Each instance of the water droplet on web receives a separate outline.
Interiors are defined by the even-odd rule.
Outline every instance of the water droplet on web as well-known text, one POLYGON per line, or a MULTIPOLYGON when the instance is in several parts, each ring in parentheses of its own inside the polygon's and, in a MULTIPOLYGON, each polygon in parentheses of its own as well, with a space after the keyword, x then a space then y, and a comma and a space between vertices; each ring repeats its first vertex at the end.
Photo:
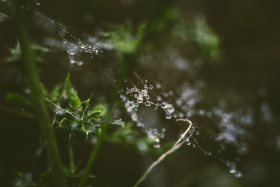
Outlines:
POLYGON ((233 168, 229 170, 229 173, 234 174, 236 173, 236 169, 233 168))
POLYGON ((146 83, 144 86, 144 89, 148 89, 148 87, 146 83))
POLYGON ((150 85, 149 88, 152 89, 153 89, 153 85, 150 85))
POLYGON ((158 82, 156 85, 157 90, 158 89, 162 88, 161 87, 161 86, 158 82))
POLYGON ((134 108, 134 106, 135 106, 133 101, 131 102, 129 102, 129 106, 130 108, 134 108))
POLYGON ((69 55, 75 55, 75 52, 71 50, 68 51, 69 55))
POLYGON ((241 172, 238 172, 233 175, 237 178, 239 178, 243 177, 243 174, 241 172))
POLYGON ((144 89, 143 91, 142 89, 142 94, 145 96, 147 96, 148 93, 146 89, 144 89))
POLYGON ((135 114, 134 112, 131 116, 132 121, 137 121, 138 120, 136 112, 135 114))
POLYGON ((166 119, 171 119, 172 115, 170 113, 166 113, 166 119))
POLYGON ((140 93, 137 99, 137 102, 140 103, 144 102, 143 101, 143 97, 140 93))
POLYGON ((151 102, 150 101, 146 101, 145 104, 146 106, 150 106, 151 104, 151 102))
POLYGON ((152 146, 157 149, 160 148, 160 144, 157 143, 152 146))

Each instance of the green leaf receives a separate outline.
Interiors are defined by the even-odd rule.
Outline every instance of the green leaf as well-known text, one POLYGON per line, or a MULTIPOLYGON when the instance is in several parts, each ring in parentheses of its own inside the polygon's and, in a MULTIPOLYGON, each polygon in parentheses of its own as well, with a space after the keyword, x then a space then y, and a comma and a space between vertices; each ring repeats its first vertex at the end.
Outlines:
POLYGON ((174 34, 186 40, 194 43, 198 50, 198 52, 201 56, 203 58, 217 59, 219 57, 220 51, 220 46, 219 48, 220 43, 219 38, 215 32, 208 25, 203 17, 198 17, 200 18, 195 19, 194 24, 189 24, 183 21, 176 25, 173 29, 174 34))
POLYGON ((115 28, 110 32, 105 33, 104 35, 108 37, 114 48, 120 53, 134 53, 140 45, 147 32, 147 25, 146 23, 142 23, 139 27, 136 28, 136 32, 133 32, 133 25, 131 21, 127 21, 125 25, 123 26, 115 26, 115 28))
POLYGON ((55 103, 58 102, 60 94, 61 89, 61 85, 56 85, 58 86, 55 86, 49 95, 50 95, 49 98, 51 101, 55 103))
POLYGON ((19 94, 15 93, 9 93, 7 94, 6 94, 5 98, 9 103, 14 104, 18 106, 25 107, 31 107, 32 105, 32 104, 31 100, 19 94))
POLYGON ((80 100, 76 91, 72 86, 70 79, 70 74, 68 74, 65 80, 64 86, 63 95, 64 96, 68 99, 69 99, 70 103, 70 105, 69 103, 70 108, 74 109, 80 105, 81 104, 81 100, 80 100))
POLYGON ((104 104, 97 104, 97 106, 96 104, 92 110, 91 109, 89 113, 91 114, 96 113, 96 117, 104 116, 106 114, 107 110, 107 106, 104 104))
POLYGON ((111 124, 116 125, 118 125, 124 128, 125 126, 125 121, 124 123, 121 119, 117 119, 119 120, 116 120, 112 122, 111 123, 111 124))
MULTIPOLYGON (((10 49, 10 54, 12 55, 6 59, 8 63, 9 63, 17 67, 21 67, 22 55, 20 47, 19 42, 18 42, 15 48, 10 49)), ((33 51, 34 51, 36 59, 35 57, 35 61, 37 62, 41 62, 43 61, 43 57, 48 51, 49 53, 49 49, 45 47, 37 45, 31 45, 33 51)))
POLYGON ((32 174, 30 173, 18 173, 18 178, 16 180, 14 185, 17 187, 35 187, 36 185, 35 181, 34 183, 32 179, 32 174))
POLYGON ((65 117, 60 121, 59 126, 59 127, 65 129, 70 132, 71 128, 71 125, 72 121, 65 117))

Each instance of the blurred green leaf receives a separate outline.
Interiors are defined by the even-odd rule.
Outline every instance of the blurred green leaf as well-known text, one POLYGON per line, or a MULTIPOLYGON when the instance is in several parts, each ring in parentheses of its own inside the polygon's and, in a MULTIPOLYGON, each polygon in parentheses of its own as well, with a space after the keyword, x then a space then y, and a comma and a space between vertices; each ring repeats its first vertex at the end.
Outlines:
POLYGON ((7 93, 5 97, 6 101, 12 104, 16 105, 20 107, 27 107, 31 108, 32 107, 32 103, 30 99, 19 94, 15 93, 7 93))
POLYGON ((142 40, 144 37, 147 31, 147 25, 146 23, 142 23, 139 27, 137 27, 135 33, 133 30, 133 25, 131 21, 127 21, 125 25, 123 26, 115 26, 115 28, 110 32, 105 33, 104 35, 108 37, 116 51, 120 53, 134 53, 141 44, 142 40))
POLYGON ((20 173, 22 172, 18 173, 18 178, 16 178, 15 184, 14 182, 15 187, 33 187, 37 186, 35 182, 33 182, 32 177, 33 177, 31 173, 20 173))
POLYGON ((106 140, 110 142, 115 143, 133 148, 139 152, 140 153, 149 153, 157 155, 159 155, 163 153, 169 149, 173 146, 173 142, 163 143, 160 148, 155 149, 154 146, 156 142, 155 141, 155 140, 150 138, 146 135, 142 134, 138 131, 134 129, 133 128, 132 123, 126 123, 123 128, 119 128, 110 135, 106 137, 106 140))
MULTIPOLYGON (((7 62, 16 67, 21 67, 22 61, 22 55, 20 47, 19 42, 18 42, 15 48, 10 49, 10 57, 6 58, 7 62)), ((38 62, 43 62, 43 57, 48 51, 49 53, 49 49, 45 47, 37 45, 31 45, 32 48, 35 54, 35 61, 38 62)))
POLYGON ((119 120, 116 120, 112 122, 111 123, 111 124, 116 125, 118 125, 124 128, 125 126, 125 121, 124 123, 121 119, 117 119, 119 120))
POLYGON ((80 100, 76 91, 72 86, 70 79, 70 74, 68 74, 66 80, 65 78, 64 88, 62 94, 65 98, 69 100, 70 104, 69 105, 70 108, 74 108, 78 107, 81 103, 81 100, 80 100))
POLYGON ((216 35, 214 31, 208 26, 204 18, 203 17, 199 17, 196 19, 192 25, 181 20, 178 24, 174 26, 173 30, 174 34, 188 41, 189 41, 193 42, 196 46, 201 57, 204 58, 216 59, 219 57, 220 51, 220 46, 219 48, 220 43, 218 35, 216 35))
POLYGON ((94 117, 100 117, 105 115, 107 111, 107 106, 104 104, 97 104, 92 108, 94 109, 90 110, 89 115, 95 113, 93 114, 98 114, 94 117))

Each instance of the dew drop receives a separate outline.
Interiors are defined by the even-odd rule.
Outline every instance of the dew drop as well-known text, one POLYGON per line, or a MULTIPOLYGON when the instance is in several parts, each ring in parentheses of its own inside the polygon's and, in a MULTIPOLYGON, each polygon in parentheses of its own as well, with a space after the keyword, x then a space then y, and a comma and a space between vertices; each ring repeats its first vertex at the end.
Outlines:
POLYGON ((236 173, 236 169, 233 168, 228 171, 232 174, 235 174, 236 173))
POLYGON ((161 101, 163 99, 159 96, 158 95, 156 99, 158 100, 156 101, 161 101))
POLYGON ((243 174, 241 172, 238 172, 233 175, 237 178, 239 178, 243 177, 243 174))
POLYGON ((130 101, 128 105, 130 108, 134 108, 135 106, 133 101, 131 103, 130 101))
POLYGON ((166 119, 171 119, 172 115, 170 113, 166 113, 166 119))
POLYGON ((146 106, 150 106, 151 104, 151 102, 150 101, 146 101, 145 104, 146 106))
POLYGON ((138 99, 137 97, 137 102, 140 103, 144 102, 143 101, 143 97, 140 93, 138 99))

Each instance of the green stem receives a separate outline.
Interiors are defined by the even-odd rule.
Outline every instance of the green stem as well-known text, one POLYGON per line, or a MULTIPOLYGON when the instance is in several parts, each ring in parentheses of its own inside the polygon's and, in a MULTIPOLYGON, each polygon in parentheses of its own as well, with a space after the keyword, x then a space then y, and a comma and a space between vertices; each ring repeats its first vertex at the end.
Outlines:
POLYGON ((75 164, 74 153, 73 148, 70 141, 69 141, 68 145, 69 157, 69 166, 71 174, 74 174, 75 172, 75 164))
POLYGON ((83 187, 85 185, 86 181, 88 178, 92 169, 98 154, 101 147, 101 145, 103 142, 104 138, 106 134, 107 127, 109 123, 109 122, 108 118, 109 120, 111 113, 112 110, 110 105, 107 113, 105 117, 105 122, 103 126, 101 127, 101 131, 99 136, 97 140, 97 142, 94 148, 91 153, 85 169, 83 175, 79 184, 78 187, 83 187))
POLYGON ((40 128, 41 132, 43 135, 48 153, 48 157, 52 171, 54 181, 56 186, 61 187, 66 187, 67 185, 66 181, 63 174, 63 168, 58 148, 56 141, 55 135, 51 126, 50 118, 47 109, 45 102, 45 98, 42 86, 38 75, 34 56, 28 36, 27 30, 25 27, 24 21, 23 19, 25 15, 23 11, 25 11, 21 7, 21 1, 17 0, 12 0, 11 6, 17 26, 18 32, 19 41, 23 57, 25 74, 27 78, 31 91, 32 98, 33 102, 33 106, 36 113, 40 128))
POLYGON ((88 161, 81 180, 78 186, 81 187, 85 185, 87 178, 88 178, 93 167, 98 154, 103 141, 105 137, 108 125, 110 122, 110 117, 112 113, 113 104, 118 101, 119 90, 122 88, 124 80, 130 72, 134 69, 135 65, 134 60, 136 60, 135 55, 130 54, 124 56, 123 64, 123 68, 121 73, 116 84, 113 92, 112 92, 110 104, 107 112, 105 118, 105 122, 103 126, 101 128, 101 132, 99 136, 96 144, 93 150, 92 151, 88 161), (128 63, 131 62, 130 64, 128 63))

